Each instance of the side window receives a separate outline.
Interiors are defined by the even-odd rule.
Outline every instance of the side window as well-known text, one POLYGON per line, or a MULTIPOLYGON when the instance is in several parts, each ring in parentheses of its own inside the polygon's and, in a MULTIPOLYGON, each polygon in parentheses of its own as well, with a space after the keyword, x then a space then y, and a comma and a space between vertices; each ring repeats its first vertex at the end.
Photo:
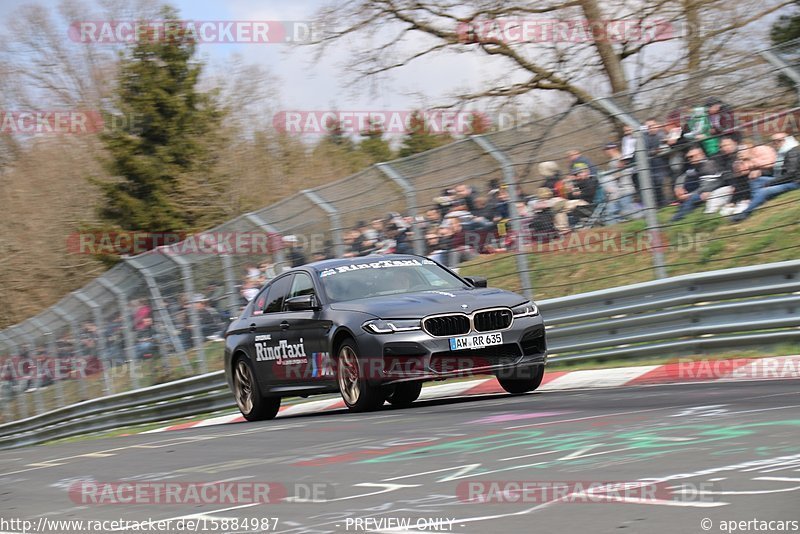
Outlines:
POLYGON ((307 295, 315 293, 313 283, 311 278, 308 274, 302 273, 297 273, 294 278, 289 296, 289 298, 299 296, 307 295))
POLYGON ((294 276, 290 275, 279 278, 271 284, 266 306, 263 313, 268 313, 281 312, 285 298, 290 288, 294 276))
POLYGON ((262 314, 266 306, 268 297, 268 293, 272 285, 265 287, 256 297, 252 308, 252 315, 258 315, 262 314))

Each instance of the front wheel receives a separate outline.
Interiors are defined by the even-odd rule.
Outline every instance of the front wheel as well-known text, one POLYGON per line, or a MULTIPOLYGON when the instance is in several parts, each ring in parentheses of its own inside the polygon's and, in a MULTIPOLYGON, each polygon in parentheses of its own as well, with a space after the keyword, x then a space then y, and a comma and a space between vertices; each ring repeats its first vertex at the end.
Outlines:
POLYGON ((386 399, 390 404, 396 407, 405 407, 410 406, 413 402, 417 400, 420 395, 422 387, 422 382, 403 382, 391 386, 386 399))
POLYGON ((348 339, 339 346, 337 357, 337 379, 341 395, 348 408, 354 412, 362 412, 374 410, 381 406, 384 401, 384 395, 380 387, 369 383, 363 363, 359 359, 357 349, 354 341, 348 339))
POLYGON ((498 381, 502 388, 509 393, 514 394, 521 394, 536 390, 540 385, 543 379, 544 373, 544 366, 540 365, 533 369, 529 368, 523 368, 509 377, 504 377, 498 376, 498 381), (522 375, 531 375, 529 376, 520 376, 522 375))
POLYGON ((240 357, 235 363, 233 369, 233 388, 236 401, 240 411, 247 421, 271 420, 276 416, 279 410, 281 401, 280 397, 262 397, 260 390, 250 363, 246 358, 240 357))

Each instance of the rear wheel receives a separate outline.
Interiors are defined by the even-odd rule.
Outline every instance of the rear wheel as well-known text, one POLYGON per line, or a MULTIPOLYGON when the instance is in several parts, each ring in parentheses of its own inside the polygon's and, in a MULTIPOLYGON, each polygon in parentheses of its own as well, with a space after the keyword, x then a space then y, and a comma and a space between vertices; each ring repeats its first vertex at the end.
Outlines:
POLYGON ((279 410, 281 401, 280 397, 263 397, 261 393, 249 360, 240 356, 233 365, 233 388, 236 401, 242 415, 249 421, 267 420, 272 419, 276 416, 279 410))
POLYGON ((401 382, 390 387, 386 400, 392 405, 396 407, 407 407, 417 400, 420 395, 422 386, 422 382, 401 382))
POLYGON ((347 339, 338 348, 336 370, 338 383, 341 395, 348 408, 354 412, 361 412, 375 410, 384 403, 384 394, 380 387, 370 383, 366 375, 364 362, 360 361, 354 341, 347 339))
POLYGON ((507 377, 498 376, 498 381, 502 388, 509 393, 514 394, 521 394, 536 390, 540 385, 543 379, 544 373, 544 366, 540 365, 533 368, 527 367, 517 371, 514 375, 507 377))

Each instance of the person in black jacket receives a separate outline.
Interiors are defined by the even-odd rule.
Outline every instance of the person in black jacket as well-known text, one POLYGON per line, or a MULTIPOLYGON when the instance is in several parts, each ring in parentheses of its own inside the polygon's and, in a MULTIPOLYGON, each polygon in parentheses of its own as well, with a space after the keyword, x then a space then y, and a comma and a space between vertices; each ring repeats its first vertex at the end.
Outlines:
POLYGON ((689 166, 684 174, 680 176, 676 182, 676 197, 683 202, 671 219, 671 223, 682 219, 709 197, 712 191, 723 185, 723 179, 716 162, 707 158, 701 147, 697 145, 687 151, 687 158, 689 162, 689 166))
POLYGON ((796 146, 785 153, 778 175, 762 185, 756 181, 751 182, 752 186, 752 198, 747 208, 742 212, 731 217, 731 222, 737 222, 742 221, 749 217, 754 210, 769 200, 781 194, 795 190, 800 189, 800 146, 796 146))

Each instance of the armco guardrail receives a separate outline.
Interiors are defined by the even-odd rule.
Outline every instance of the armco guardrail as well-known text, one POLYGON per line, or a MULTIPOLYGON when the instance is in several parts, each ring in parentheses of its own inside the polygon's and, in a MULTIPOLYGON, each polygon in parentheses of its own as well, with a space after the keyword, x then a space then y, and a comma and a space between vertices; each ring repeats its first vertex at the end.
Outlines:
MULTIPOLYGON (((621 358, 687 353, 700 353, 712 349, 734 349, 746 346, 800 341, 800 260, 694 274, 542 301, 539 304, 548 327, 548 343, 552 361, 621 358)), ((122 426, 163 420, 234 407, 234 403, 225 383, 223 372, 217 372, 79 403, 44 414, 0 426, 0 448, 12 448, 122 426)))

